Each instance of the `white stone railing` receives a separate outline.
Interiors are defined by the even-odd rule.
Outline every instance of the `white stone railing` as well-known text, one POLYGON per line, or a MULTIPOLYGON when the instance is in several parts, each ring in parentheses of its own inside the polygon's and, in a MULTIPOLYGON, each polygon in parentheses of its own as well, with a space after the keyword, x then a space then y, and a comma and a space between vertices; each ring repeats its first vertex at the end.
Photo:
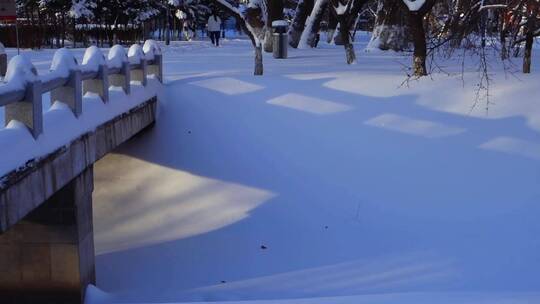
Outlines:
POLYGON ((131 81, 139 81, 145 88, 147 84, 147 76, 151 74, 155 75, 159 81, 163 81, 163 59, 161 50, 156 42, 152 40, 147 40, 142 47, 137 44, 131 46, 127 53, 122 46, 116 45, 111 48, 106 58, 98 48, 93 46, 86 49, 83 59, 82 64, 79 64, 69 49, 60 49, 56 51, 51 64, 50 72, 40 76, 30 60, 22 55, 15 56, 9 62, 3 84, 0 84, 0 106, 5 106, 5 123, 16 120, 26 125, 36 139, 43 131, 42 95, 51 91, 51 101, 59 101, 68 105, 77 118, 82 114, 82 97, 87 93, 93 93, 99 95, 104 103, 109 102, 109 86, 122 87, 127 96, 131 94, 131 81))

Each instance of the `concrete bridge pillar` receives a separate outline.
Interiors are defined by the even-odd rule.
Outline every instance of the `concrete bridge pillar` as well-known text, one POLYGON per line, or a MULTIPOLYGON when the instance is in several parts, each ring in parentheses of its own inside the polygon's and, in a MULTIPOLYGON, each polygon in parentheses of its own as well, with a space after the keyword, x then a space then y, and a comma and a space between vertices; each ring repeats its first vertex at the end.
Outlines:
POLYGON ((93 167, 90 166, 49 199, 4 233, 0 235, 0 303, 4 304, 49 303, 59 304, 68 303, 82 303, 86 287, 90 283, 95 284, 95 267, 92 214, 93 167))

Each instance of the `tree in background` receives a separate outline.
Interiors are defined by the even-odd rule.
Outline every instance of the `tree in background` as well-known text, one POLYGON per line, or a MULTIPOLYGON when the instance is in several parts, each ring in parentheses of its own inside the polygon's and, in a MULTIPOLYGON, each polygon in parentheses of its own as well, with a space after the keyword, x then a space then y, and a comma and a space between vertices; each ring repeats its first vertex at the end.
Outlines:
POLYGON ((291 47, 296 48, 298 47, 302 33, 303 33, 306 23, 306 21, 311 11, 313 10, 314 2, 313 0, 299 0, 296 9, 294 17, 291 25, 289 29, 289 43, 291 47))
MULTIPOLYGON (((506 60, 523 55, 522 69, 525 74, 531 72, 534 37, 540 35, 539 0, 17 0, 19 20, 23 47, 61 47, 93 44, 106 47, 117 43, 128 44, 152 37, 169 42, 184 33, 188 40, 203 30, 210 11, 217 10, 223 21, 232 16, 238 26, 253 42, 256 56, 256 74, 262 74, 262 51, 272 51, 272 21, 280 19, 290 20, 290 46, 302 48, 315 47, 319 39, 320 29, 326 30, 328 43, 343 44, 348 65, 356 60, 353 43, 360 16, 366 14, 376 16, 366 28, 373 28, 369 47, 383 50, 406 51, 412 50, 412 75, 416 77, 427 75, 429 70, 426 64, 427 57, 437 53, 452 57, 456 50, 464 50, 483 58, 480 62, 486 62, 486 47, 500 53, 500 59, 506 60)), ((0 38, 9 46, 13 46, 14 28, 4 25, 0 30, 0 38)), ((488 69, 485 64, 482 70, 488 69)))
POLYGON ((512 0, 502 10, 504 26, 504 36, 508 35, 512 37, 511 46, 517 48, 523 46, 524 50, 523 55, 523 73, 530 73, 531 71, 532 50, 534 41, 534 38, 540 35, 540 24, 539 20, 540 6, 540 1, 536 0, 512 0))
POLYGON ((376 17, 371 39, 368 47, 384 50, 403 51, 408 49, 410 38, 410 34, 407 22, 407 12, 406 8, 401 1, 389 0, 377 0, 376 17))
POLYGON ((431 11, 437 0, 402 0, 407 7, 408 12, 409 26, 411 32, 413 45, 414 49, 413 54, 413 75, 418 77, 427 75, 426 61, 427 55, 426 33, 424 25, 424 17, 431 11))

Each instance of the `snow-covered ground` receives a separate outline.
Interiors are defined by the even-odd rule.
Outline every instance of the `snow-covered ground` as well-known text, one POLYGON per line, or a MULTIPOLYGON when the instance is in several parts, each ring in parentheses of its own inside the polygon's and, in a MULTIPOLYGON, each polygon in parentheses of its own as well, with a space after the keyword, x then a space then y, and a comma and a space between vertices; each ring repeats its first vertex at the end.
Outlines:
MULTIPOLYGON (((178 43, 164 50, 166 88, 156 127, 99 162, 95 167, 94 224, 97 259, 97 284, 107 295, 92 289, 90 302, 149 303, 243 301, 250 303, 540 303, 540 139, 540 85, 540 56, 535 57, 532 75, 511 75, 495 71, 488 114, 482 103, 471 111, 477 80, 476 67, 468 66, 464 86, 460 76, 437 74, 401 88, 404 77, 402 64, 410 60, 402 55, 361 52, 369 37, 363 36, 357 47, 358 63, 347 67, 343 48, 325 46, 316 50, 290 50, 289 60, 275 60, 265 55, 265 76, 253 77, 253 52, 247 41, 225 41, 222 48, 212 48, 209 42, 178 43)), ((462 69, 458 61, 442 62, 451 73, 462 69)))

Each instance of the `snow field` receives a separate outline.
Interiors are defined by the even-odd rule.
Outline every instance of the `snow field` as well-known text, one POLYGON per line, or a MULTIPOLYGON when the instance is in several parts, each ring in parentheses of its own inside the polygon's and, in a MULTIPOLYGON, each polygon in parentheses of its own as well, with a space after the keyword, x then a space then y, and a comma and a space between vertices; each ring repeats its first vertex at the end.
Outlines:
POLYGON ((360 51, 370 39, 362 36, 357 46, 358 65, 346 66, 343 48, 325 46, 316 50, 291 50, 288 60, 275 60, 265 55, 265 76, 253 77, 253 50, 247 41, 227 41, 222 48, 211 48, 208 42, 178 43, 164 49, 166 88, 156 128, 103 159, 96 167, 95 217, 98 287, 108 293, 107 301, 118 303, 180 303, 185 302, 290 303, 532 303, 538 300, 540 287, 536 275, 540 269, 538 257, 540 246, 538 216, 540 210, 539 113, 533 96, 538 95, 538 74, 508 78, 500 69, 494 76, 488 115, 482 102, 472 110, 477 74, 470 60, 462 84, 459 60, 441 62, 453 75, 437 74, 401 87, 404 77, 401 63, 408 63, 408 56, 360 51))

